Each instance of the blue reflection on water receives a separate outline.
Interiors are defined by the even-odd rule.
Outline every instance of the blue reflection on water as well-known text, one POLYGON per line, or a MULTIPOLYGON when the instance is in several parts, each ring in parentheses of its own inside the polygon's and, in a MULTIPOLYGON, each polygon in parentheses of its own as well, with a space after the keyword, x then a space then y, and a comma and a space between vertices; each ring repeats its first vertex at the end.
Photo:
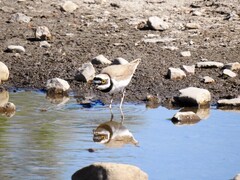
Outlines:
MULTIPOLYGON (((110 114, 108 107, 98 102, 89 108, 85 108, 77 103, 75 99, 71 97, 69 101, 60 106, 50 103, 45 97, 45 93, 31 92, 10 93, 10 101, 16 105, 17 109, 16 115, 9 119, 2 117, 0 119, 0 163, 5 165, 0 167, 0 179, 19 179, 19 177, 27 177, 24 179, 69 179, 74 172, 83 167, 95 162, 111 162, 131 164, 139 167, 149 175, 149 179, 153 180, 166 179, 192 179, 196 180, 229 179, 233 177, 240 172, 240 141, 239 137, 240 127, 240 112, 229 112, 212 109, 208 118, 192 125, 175 125, 169 120, 177 111, 160 107, 156 109, 147 109, 144 104, 124 104, 123 108, 125 115, 125 120, 124 124, 139 142, 139 146, 127 144, 121 148, 110 148, 102 144, 94 143, 92 132, 98 125, 109 120, 110 114), (89 148, 95 149, 93 153, 88 152, 89 148), (43 108, 47 109, 43 112, 38 110, 43 108)), ((120 121, 121 116, 118 105, 113 105, 113 112, 115 116, 115 121, 120 121)))

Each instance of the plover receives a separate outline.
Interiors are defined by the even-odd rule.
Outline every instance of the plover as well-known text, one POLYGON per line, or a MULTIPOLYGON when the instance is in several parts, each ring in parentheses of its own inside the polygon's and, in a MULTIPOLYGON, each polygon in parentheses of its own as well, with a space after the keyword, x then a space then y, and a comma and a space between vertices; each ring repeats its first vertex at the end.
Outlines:
POLYGON ((97 89, 103 92, 110 93, 112 96, 109 107, 111 111, 113 99, 114 94, 117 93, 121 92, 122 96, 120 104, 120 108, 123 118, 122 106, 125 94, 125 88, 130 82, 137 67, 141 60, 140 59, 136 59, 127 64, 121 65, 112 65, 102 69, 101 73, 95 76, 93 80, 94 84, 95 84, 97 89))

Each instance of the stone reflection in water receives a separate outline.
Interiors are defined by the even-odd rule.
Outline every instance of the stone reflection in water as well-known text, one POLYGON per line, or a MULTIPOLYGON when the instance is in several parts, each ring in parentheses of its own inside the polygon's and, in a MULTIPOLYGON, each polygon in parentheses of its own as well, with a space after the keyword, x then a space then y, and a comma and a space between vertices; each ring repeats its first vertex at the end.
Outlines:
POLYGON ((9 92, 5 90, 1 90, 3 91, 0 91, 0 114, 5 116, 10 117, 14 116, 16 109, 15 105, 12 103, 7 101, 9 101, 9 92))
POLYGON ((51 103, 59 105, 62 105, 69 101, 69 99, 70 99, 68 95, 64 94, 49 94, 47 93, 46 97, 51 103))
POLYGON ((190 107, 183 107, 179 112, 175 114, 171 120, 175 125, 191 125, 195 124, 204 119, 205 119, 209 118, 210 112, 210 108, 206 108, 190 107))
POLYGON ((138 145, 138 141, 134 138, 133 134, 124 126, 122 122, 120 123, 113 120, 111 120, 104 123, 100 124, 97 128, 93 130, 93 141, 96 142, 106 145, 108 147, 121 147, 125 145, 126 144, 132 144, 137 146, 138 145))

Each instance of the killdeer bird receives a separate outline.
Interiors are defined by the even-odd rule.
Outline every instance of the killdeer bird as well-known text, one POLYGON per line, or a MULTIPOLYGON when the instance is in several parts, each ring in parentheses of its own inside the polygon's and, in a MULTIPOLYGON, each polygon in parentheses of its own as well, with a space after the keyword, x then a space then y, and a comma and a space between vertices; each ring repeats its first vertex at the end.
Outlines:
POLYGON ((130 82, 137 67, 141 60, 140 59, 136 59, 127 64, 121 65, 112 65, 102 69, 101 73, 95 76, 93 80, 94 84, 95 84, 97 89, 103 92, 110 93, 112 96, 109 107, 112 113, 111 107, 112 108, 113 97, 115 93, 117 93, 121 92, 122 96, 120 104, 120 108, 121 112, 123 118, 122 106, 125 94, 125 88, 130 82))

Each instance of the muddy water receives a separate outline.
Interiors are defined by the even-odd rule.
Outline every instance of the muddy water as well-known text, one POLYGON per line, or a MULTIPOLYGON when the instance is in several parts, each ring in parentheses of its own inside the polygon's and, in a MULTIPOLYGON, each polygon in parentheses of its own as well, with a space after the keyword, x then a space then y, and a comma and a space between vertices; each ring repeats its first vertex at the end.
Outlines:
POLYGON ((79 105, 73 97, 66 99, 62 103, 58 102, 53 103, 52 101, 46 98, 44 93, 38 92, 24 92, 10 93, 9 101, 15 104, 17 108, 16 112, 11 118, 0 114, 0 179, 62 179, 60 180, 70 179, 72 174, 77 170, 94 162, 108 162, 125 163, 135 165, 147 172, 150 180, 167 179, 210 179, 229 179, 240 172, 240 140, 239 136, 240 130, 240 112, 229 112, 217 110, 213 108, 206 110, 197 110, 203 119, 198 122, 183 124, 175 124, 169 120, 178 110, 169 110, 163 107, 159 107, 155 109, 146 108, 144 104, 124 104, 124 110, 125 120, 123 125, 119 124, 121 115, 116 104, 113 107, 114 117, 113 122, 109 123, 110 117, 110 113, 107 107, 96 101, 92 108, 87 108, 79 105), (108 125, 124 131, 128 138, 124 138, 117 141, 111 140, 105 144, 93 142, 93 129, 106 122, 108 125))

